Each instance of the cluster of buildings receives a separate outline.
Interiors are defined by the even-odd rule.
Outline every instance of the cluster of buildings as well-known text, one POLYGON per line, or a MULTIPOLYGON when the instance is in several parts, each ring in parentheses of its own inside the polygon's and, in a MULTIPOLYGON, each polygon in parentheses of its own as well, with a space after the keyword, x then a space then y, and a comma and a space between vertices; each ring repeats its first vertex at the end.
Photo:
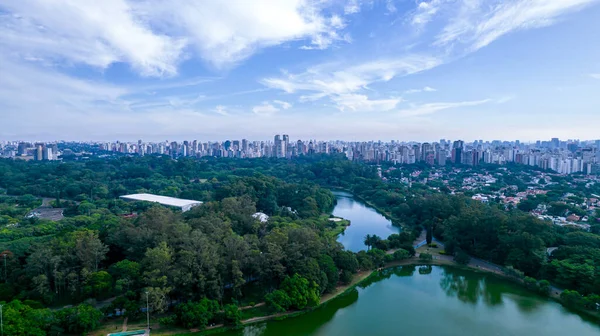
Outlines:
POLYGON ((289 158, 302 155, 321 153, 339 152, 338 147, 333 148, 331 142, 318 142, 315 140, 290 142, 289 136, 284 134, 275 136, 273 141, 250 141, 246 139, 238 140, 229 140, 221 142, 203 142, 195 140, 192 141, 174 142, 144 142, 140 139, 137 143, 123 142, 116 142, 98 143, 99 148, 104 151, 143 155, 157 154, 162 155, 168 155, 173 158, 188 157, 204 157, 208 156, 215 157, 248 158, 266 157, 289 158))
MULTIPOLYGON (((555 138, 548 141, 538 141, 534 143, 523 143, 519 141, 487 141, 479 140, 469 143, 459 140, 454 141, 442 139, 438 142, 425 143, 393 141, 389 142, 375 141, 359 142, 303 140, 291 141, 288 135, 276 135, 272 141, 227 140, 219 142, 183 141, 144 142, 140 140, 136 142, 104 142, 91 144, 101 151, 127 154, 148 155, 154 154, 168 155, 173 158, 188 157, 221 157, 244 158, 269 157, 285 158, 318 153, 344 153, 349 160, 378 164, 382 162, 390 162, 400 164, 422 163, 443 166, 449 163, 460 165, 473 166, 484 164, 496 164, 501 165, 512 163, 534 166, 555 171, 561 174, 581 173, 596 174, 600 172, 600 140, 590 141, 569 140, 565 141, 555 138)), ((23 157, 38 160, 49 160, 56 159, 59 153, 56 144, 20 142, 0 144, 0 155, 4 157, 23 157)))
POLYGON ((61 153, 59 151, 57 143, 33 142, 11 142, 1 143, 0 141, 0 157, 9 158, 17 158, 40 161, 45 160, 57 160, 61 153))
POLYGON ((438 142, 428 143, 409 143, 392 141, 388 143, 373 142, 348 143, 343 150, 349 159, 368 162, 379 163, 385 161, 403 164, 412 164, 421 162, 431 165, 443 166, 449 163, 471 166, 483 164, 496 164, 503 165, 509 163, 514 163, 538 167, 555 171, 562 174, 568 174, 580 172, 587 174, 592 174, 600 172, 600 140, 584 142, 576 140, 560 141, 557 137, 549 141, 538 141, 534 143, 522 143, 518 140, 513 142, 495 140, 489 141, 478 140, 471 143, 466 143, 461 140, 453 141, 442 139, 438 142))

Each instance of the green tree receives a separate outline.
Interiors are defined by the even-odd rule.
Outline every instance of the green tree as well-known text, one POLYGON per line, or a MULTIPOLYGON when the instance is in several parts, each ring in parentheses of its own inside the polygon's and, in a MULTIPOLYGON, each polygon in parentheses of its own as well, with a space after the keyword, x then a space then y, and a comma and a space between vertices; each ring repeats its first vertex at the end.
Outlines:
POLYGON ((189 302, 179 304, 175 308, 175 312, 176 320, 178 324, 187 328, 194 328, 204 329, 215 316, 215 315, 219 310, 218 302, 204 298, 198 302, 187 301, 189 302))
POLYGON ((429 261, 433 260, 433 256, 431 254, 427 253, 420 253, 419 258, 422 261, 429 261))
POLYGON ((407 259, 411 256, 409 256, 409 252, 401 248, 400 248, 394 252, 393 255, 394 260, 398 261, 407 259))
POLYGON ((225 325, 229 325, 236 326, 241 324, 241 312, 237 305, 232 304, 228 304, 223 307, 223 321, 225 325))
POLYGON ((301 310, 307 307, 312 307, 318 305, 320 301, 320 294, 318 286, 314 281, 312 282, 306 279, 295 273, 294 276, 285 278, 280 287, 280 289, 286 293, 290 300, 290 308, 301 310))
POLYGON ((292 303, 290 298, 285 291, 281 290, 275 290, 265 296, 265 301, 267 306, 274 311, 279 312, 285 312, 290 307, 292 303))
POLYGON ((101 311, 88 304, 81 304, 77 306, 69 308, 65 308, 56 312, 57 319, 59 320, 62 327, 66 330, 73 333, 85 333, 97 328, 103 315, 101 311))
POLYGON ((470 261, 470 256, 465 252, 461 250, 460 250, 456 252, 454 256, 454 261, 459 264, 464 265, 468 265, 470 261))

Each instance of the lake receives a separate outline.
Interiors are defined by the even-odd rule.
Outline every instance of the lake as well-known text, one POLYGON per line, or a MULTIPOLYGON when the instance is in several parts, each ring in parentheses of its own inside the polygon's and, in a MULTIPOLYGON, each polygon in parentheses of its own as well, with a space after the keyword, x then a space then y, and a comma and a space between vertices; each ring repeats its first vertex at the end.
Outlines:
MULTIPOLYGON (((578 314, 571 312, 552 300, 538 295, 496 275, 446 266, 404 266, 380 271, 351 291, 306 314, 279 321, 269 321, 247 326, 242 329, 227 331, 218 335, 233 336, 336 336, 359 335, 380 336, 395 335, 476 336, 531 336, 600 335, 600 326, 578 314)), ((351 220, 351 225, 338 240, 347 248, 355 252, 365 248, 363 239, 366 234, 376 234, 383 238, 400 231, 391 222, 371 208, 353 198, 351 194, 336 192, 337 202, 333 215, 351 220)))
POLYGON ((529 336, 533 335, 554 336, 575 335, 579 336, 600 335, 600 327, 578 315, 570 312, 554 301, 534 294, 513 283, 490 274, 444 266, 404 266, 382 271, 347 294, 332 300, 325 305, 303 315, 279 321, 269 321, 226 332, 219 335, 236 336, 287 336, 398 335, 474 336, 491 335, 529 336))
POLYGON ((349 193, 337 192, 333 192, 337 199, 337 203, 332 213, 335 216, 350 220, 351 224, 343 233, 339 235, 338 240, 348 250, 355 252, 362 250, 366 250, 364 243, 364 237, 368 234, 377 235, 383 239, 387 238, 391 234, 400 232, 400 228, 392 225, 391 221, 387 219, 372 208, 357 200, 349 193))

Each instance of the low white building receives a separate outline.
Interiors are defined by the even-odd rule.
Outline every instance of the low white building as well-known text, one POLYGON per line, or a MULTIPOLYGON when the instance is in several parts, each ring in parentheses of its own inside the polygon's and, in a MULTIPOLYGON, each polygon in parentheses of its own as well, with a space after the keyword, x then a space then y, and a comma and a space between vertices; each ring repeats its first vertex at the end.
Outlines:
POLYGON ((145 201, 158 203, 167 206, 175 207, 180 208, 182 212, 189 211, 192 207, 197 206, 204 202, 194 200, 190 200, 172 197, 149 194, 143 193, 141 194, 135 194, 120 196, 121 199, 132 201, 145 201))

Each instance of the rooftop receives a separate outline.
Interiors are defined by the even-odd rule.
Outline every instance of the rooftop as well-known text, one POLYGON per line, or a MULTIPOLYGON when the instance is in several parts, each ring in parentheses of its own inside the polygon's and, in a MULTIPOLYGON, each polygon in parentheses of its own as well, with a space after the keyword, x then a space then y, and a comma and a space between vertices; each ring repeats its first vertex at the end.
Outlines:
POLYGON ((143 193, 141 194, 134 194, 121 196, 119 197, 128 200, 143 201, 156 202, 165 205, 177 207, 184 207, 198 205, 203 203, 200 201, 184 199, 172 197, 164 196, 143 193))

